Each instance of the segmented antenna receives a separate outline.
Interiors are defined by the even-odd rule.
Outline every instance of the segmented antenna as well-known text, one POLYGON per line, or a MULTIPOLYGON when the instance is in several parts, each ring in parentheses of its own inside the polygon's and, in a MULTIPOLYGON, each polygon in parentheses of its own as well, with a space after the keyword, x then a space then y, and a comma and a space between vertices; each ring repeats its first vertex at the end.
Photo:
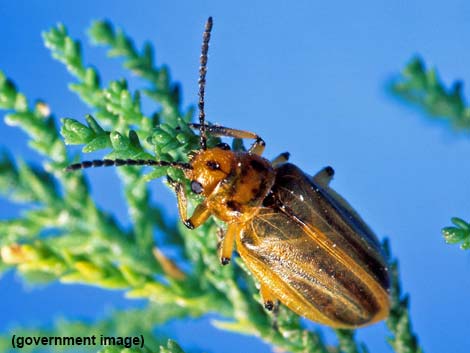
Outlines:
POLYGON ((74 171, 87 168, 96 167, 105 167, 114 166, 118 167, 123 166, 152 166, 171 167, 178 168, 184 170, 189 170, 193 168, 189 163, 175 162, 148 160, 136 159, 138 160, 130 159, 117 159, 115 160, 105 159, 102 160, 82 161, 82 162, 70 165, 64 170, 69 171, 74 171))
POLYGON ((204 101, 207 67, 209 43, 213 21, 212 17, 209 17, 206 23, 204 32, 203 37, 200 60, 199 79, 198 83, 199 85, 199 93, 198 91, 199 99, 198 106, 199 110, 200 138, 200 146, 202 150, 206 150, 207 146, 206 128, 205 123, 204 101))

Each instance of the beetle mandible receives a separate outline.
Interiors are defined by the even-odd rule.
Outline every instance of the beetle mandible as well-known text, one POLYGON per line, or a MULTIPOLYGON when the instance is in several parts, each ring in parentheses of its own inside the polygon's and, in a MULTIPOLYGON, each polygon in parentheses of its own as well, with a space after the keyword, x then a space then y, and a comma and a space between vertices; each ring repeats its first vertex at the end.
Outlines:
POLYGON ((265 306, 270 311, 279 301, 298 314, 311 320, 337 328, 355 328, 383 320, 389 313, 389 279, 386 260, 376 236, 356 212, 342 197, 328 186, 335 171, 327 166, 311 178, 296 166, 287 162, 289 153, 281 154, 271 162, 261 156, 265 147, 263 139, 255 133, 209 124, 205 121, 204 100, 207 66, 207 56, 212 26, 212 17, 206 23, 203 39, 199 75, 199 123, 189 124, 193 128, 199 130, 199 150, 192 152, 188 162, 170 162, 150 160, 93 160, 70 165, 67 170, 76 170, 89 167, 135 165, 166 166, 181 169, 190 183, 192 192, 203 196, 203 200, 196 208, 190 218, 187 214, 187 199, 183 184, 171 180, 176 194, 180 218, 188 228, 193 229, 206 222, 211 215, 227 223, 227 229, 220 243, 220 259, 223 266, 230 262, 234 244, 240 256, 260 285, 260 293, 265 306), (255 140, 247 152, 232 151, 225 142, 212 147, 207 146, 207 134, 219 137, 245 138, 255 140))

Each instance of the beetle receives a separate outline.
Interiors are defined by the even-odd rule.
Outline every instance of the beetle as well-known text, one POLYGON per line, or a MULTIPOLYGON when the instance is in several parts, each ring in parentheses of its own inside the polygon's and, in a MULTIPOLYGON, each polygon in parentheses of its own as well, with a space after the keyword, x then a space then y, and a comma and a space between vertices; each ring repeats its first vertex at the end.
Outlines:
POLYGON ((234 245, 243 261, 260 284, 260 294, 266 308, 271 311, 279 301, 298 314, 316 322, 339 328, 354 328, 374 323, 385 318, 389 311, 389 278, 386 260, 377 238, 355 210, 337 193, 329 186, 334 174, 333 168, 326 167, 312 177, 303 172, 300 168, 288 162, 289 153, 281 154, 271 162, 261 156, 266 146, 264 140, 255 133, 209 124, 205 122, 204 100, 207 66, 207 56, 212 25, 212 18, 208 18, 204 31, 199 73, 199 123, 189 124, 194 129, 199 130, 199 149, 190 153, 189 162, 170 162, 150 160, 101 160, 87 161, 70 165, 67 170, 71 171, 85 168, 102 166, 143 165, 173 167, 181 170, 189 181, 192 192, 203 196, 203 200, 195 209, 191 217, 187 216, 187 197, 183 183, 169 179, 176 193, 180 220, 190 229, 197 228, 213 216, 226 223, 227 228, 219 247, 221 264, 225 265, 230 262, 234 245), (225 142, 212 147, 207 146, 207 134, 219 137, 246 138, 255 140, 248 151, 232 151, 225 142))

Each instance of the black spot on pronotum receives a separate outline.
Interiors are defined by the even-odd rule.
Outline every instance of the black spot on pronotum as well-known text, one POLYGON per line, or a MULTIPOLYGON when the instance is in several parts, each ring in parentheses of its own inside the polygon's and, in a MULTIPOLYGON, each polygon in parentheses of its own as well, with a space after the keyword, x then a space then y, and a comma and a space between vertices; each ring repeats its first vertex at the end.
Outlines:
POLYGON ((191 184, 190 184, 192 192, 194 192, 196 194, 201 194, 203 192, 203 188, 201 184, 197 181, 191 181, 191 184))
POLYGON ((240 211, 241 209, 241 205, 237 202, 231 200, 226 202, 227 207, 233 211, 240 211))
POLYGON ((249 173, 249 168, 242 168, 241 171, 241 176, 243 180, 249 173))
POLYGON ((265 167, 262 163, 256 160, 251 160, 250 163, 250 165, 255 171, 260 172, 265 171, 266 168, 265 167))

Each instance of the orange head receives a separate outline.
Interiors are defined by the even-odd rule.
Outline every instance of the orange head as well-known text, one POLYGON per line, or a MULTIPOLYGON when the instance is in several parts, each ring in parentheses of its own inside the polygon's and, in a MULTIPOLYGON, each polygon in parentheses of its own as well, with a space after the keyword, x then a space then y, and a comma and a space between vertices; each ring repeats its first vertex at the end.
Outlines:
POLYGON ((203 150, 198 150, 189 163, 193 167, 185 171, 185 175, 191 182, 191 189, 194 193, 204 195, 206 197, 211 194, 219 183, 230 175, 235 165, 236 157, 235 153, 229 149, 227 145, 221 143, 219 146, 203 150))

